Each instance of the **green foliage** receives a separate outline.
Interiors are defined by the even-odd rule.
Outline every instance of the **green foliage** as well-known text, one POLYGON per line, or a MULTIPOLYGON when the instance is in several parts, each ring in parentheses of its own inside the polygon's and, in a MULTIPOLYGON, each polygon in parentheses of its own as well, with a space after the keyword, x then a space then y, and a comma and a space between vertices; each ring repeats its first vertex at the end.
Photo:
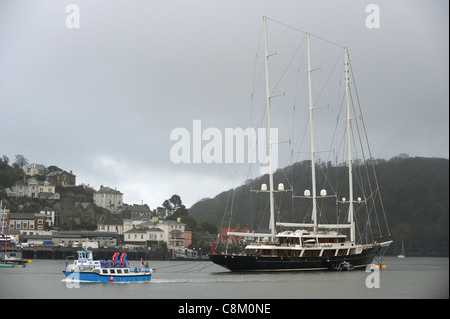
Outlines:
POLYGON ((22 171, 18 165, 9 166, 9 160, 4 154, 3 156, 0 160, 0 189, 2 189, 10 187, 16 182, 19 180, 23 180, 24 173, 23 170, 22 171))
POLYGON ((168 211, 169 215, 167 218, 169 220, 175 220, 180 217, 187 216, 188 216, 188 211, 185 206, 185 205, 182 204, 182 201, 179 195, 174 194, 170 199, 164 201, 163 203, 163 207, 168 211))

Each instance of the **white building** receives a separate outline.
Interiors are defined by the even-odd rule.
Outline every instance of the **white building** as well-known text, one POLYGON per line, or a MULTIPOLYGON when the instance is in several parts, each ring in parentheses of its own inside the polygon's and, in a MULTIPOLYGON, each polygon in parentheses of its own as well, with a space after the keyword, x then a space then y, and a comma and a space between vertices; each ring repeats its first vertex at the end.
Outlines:
POLYGON ((108 216, 103 216, 97 224, 97 231, 100 232, 115 232, 120 235, 123 234, 124 230, 124 221, 121 220, 113 216, 107 215, 108 216))
POLYGON ((156 218, 151 221, 144 222, 124 232, 124 239, 125 243, 134 244, 144 244, 148 241, 166 242, 169 249, 185 248, 185 224, 181 222, 179 218, 177 221, 170 220, 164 221, 156 218))
POLYGON ((162 223, 157 224, 157 227, 163 230, 165 235, 164 241, 167 242, 168 249, 180 248, 184 248, 185 234, 185 224, 180 222, 180 218, 176 221, 170 220, 165 221, 162 223))
POLYGON ((18 181, 12 186, 12 190, 8 190, 7 192, 9 196, 24 197, 36 198, 47 199, 59 199, 59 194, 55 192, 55 186, 50 183, 46 181, 38 181, 36 178, 32 177, 27 179, 26 185, 23 181, 18 181))
POLYGON ((123 194, 115 189, 110 188, 101 186, 99 191, 98 191, 93 194, 94 204, 100 207, 105 208, 114 213, 120 212, 123 206, 123 194))
POLYGON ((45 215, 45 220, 46 224, 50 227, 52 227, 56 225, 55 212, 54 210, 47 206, 45 207, 40 209, 40 213, 41 215, 45 215))

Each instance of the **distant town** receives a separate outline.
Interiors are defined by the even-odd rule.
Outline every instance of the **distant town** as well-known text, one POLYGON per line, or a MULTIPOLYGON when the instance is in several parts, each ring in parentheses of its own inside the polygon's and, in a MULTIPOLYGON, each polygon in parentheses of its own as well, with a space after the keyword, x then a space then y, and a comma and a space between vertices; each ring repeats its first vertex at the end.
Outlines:
POLYGON ((54 166, 47 167, 38 163, 29 164, 19 157, 12 166, 8 165, 9 160, 4 156, 0 161, 0 177, 8 176, 9 182, 3 179, 0 188, 3 216, 1 232, 10 236, 16 247, 24 249, 34 247, 99 249, 115 248, 154 251, 161 251, 163 256, 170 258, 205 258, 212 242, 230 243, 233 247, 238 245, 240 238, 227 237, 225 228, 220 237, 215 226, 205 222, 200 225, 189 215, 179 196, 175 195, 163 202, 161 207, 152 209, 145 203, 129 205, 123 202, 123 193, 115 187, 102 186, 97 190, 85 184, 76 185, 76 176, 73 171, 67 171, 54 166))

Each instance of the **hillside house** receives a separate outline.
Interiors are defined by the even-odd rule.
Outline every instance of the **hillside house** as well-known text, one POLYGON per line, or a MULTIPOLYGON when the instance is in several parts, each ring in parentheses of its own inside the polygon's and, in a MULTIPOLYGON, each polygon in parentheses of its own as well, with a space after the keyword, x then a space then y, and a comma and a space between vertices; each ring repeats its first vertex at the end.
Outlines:
POLYGON ((27 179, 26 183, 20 180, 15 183, 12 187, 12 191, 7 193, 9 196, 22 197, 38 198, 45 199, 59 199, 59 194, 55 192, 55 185, 51 184, 46 181, 38 181, 35 177, 31 177, 27 179))
POLYGON ((113 189, 109 187, 105 187, 101 186, 99 191, 98 191, 93 194, 94 204, 100 207, 107 209, 113 213, 120 213, 122 209, 123 205, 123 195, 119 190, 113 189))
POLYGON ((76 186, 76 175, 74 175, 71 170, 70 173, 63 171, 59 170, 61 171, 54 171, 47 174, 46 173, 45 179, 50 183, 57 186, 67 187, 68 186, 76 186))
POLYGON ((56 217, 57 215, 58 226, 67 225, 79 225, 85 222, 87 223, 95 220, 95 211, 92 203, 86 202, 83 203, 74 201, 66 198, 67 199, 62 199, 59 203, 55 204, 54 209, 56 217))
POLYGON ((39 175, 45 175, 46 171, 46 167, 44 165, 40 164, 30 164, 24 171, 26 175, 32 176, 39 175))

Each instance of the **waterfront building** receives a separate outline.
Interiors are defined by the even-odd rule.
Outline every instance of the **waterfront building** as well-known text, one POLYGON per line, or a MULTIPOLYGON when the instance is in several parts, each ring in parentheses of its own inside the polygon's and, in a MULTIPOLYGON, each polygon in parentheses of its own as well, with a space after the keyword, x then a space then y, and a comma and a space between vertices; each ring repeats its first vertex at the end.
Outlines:
POLYGON ((8 219, 9 220, 8 231, 12 231, 14 230, 18 232, 23 235, 36 235, 41 234, 46 231, 46 215, 37 213, 10 213, 8 219))
POLYGON ((52 240, 54 245, 60 245, 66 247, 83 247, 83 243, 95 243, 99 246, 96 248, 103 248, 116 247, 118 239, 118 234, 115 232, 109 232, 87 231, 62 231, 58 232, 52 232, 52 240))
POLYGON ((124 230, 124 221, 123 221, 118 218, 114 216, 108 215, 104 216, 103 216, 97 224, 97 231, 102 232, 115 232, 120 235, 123 234, 124 230))

